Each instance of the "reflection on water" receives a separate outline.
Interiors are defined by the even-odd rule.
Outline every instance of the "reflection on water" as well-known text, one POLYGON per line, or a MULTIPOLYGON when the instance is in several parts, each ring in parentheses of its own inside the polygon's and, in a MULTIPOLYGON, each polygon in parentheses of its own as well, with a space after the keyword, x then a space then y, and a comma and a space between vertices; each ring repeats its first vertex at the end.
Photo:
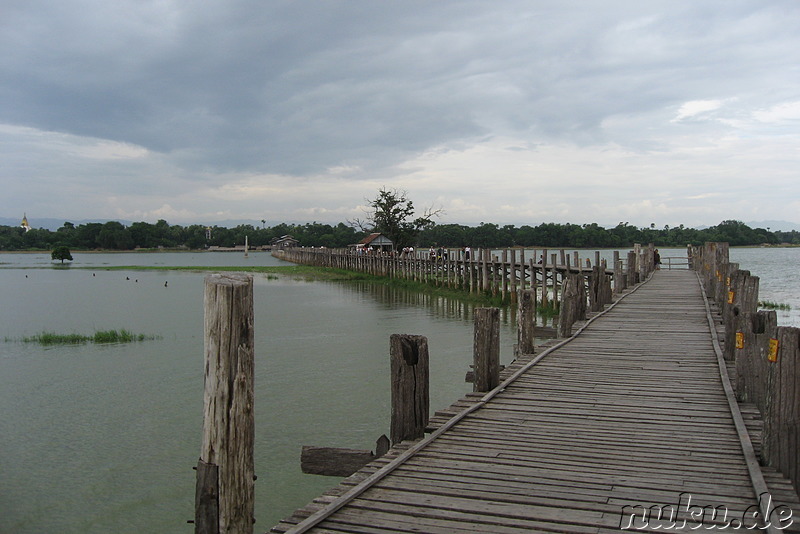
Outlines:
MULTIPOLYGON (((120 329, 161 336, 160 340, 134 344, 42 347, 12 341, 0 343, 0 476, 0 532, 187 532, 186 520, 193 516, 194 471, 199 451, 202 413, 203 273, 148 271, 105 271, 104 265, 187 264, 190 254, 95 255, 75 262, 96 269, 54 268, 40 255, 2 255, 0 270, 0 340, 47 331, 92 334, 95 330, 120 329)), ((472 388, 463 380, 472 358, 471 307, 437 296, 421 295, 380 285, 312 282, 256 275, 254 279, 256 354, 256 519, 264 530, 339 480, 299 473, 299 456, 302 445, 372 448, 377 437, 389 431, 389 336, 395 332, 427 335, 431 354, 431 408, 443 409, 472 388)), ((195 260, 201 265, 246 263, 230 254, 200 254, 195 260)), ((507 319, 501 326, 502 360, 508 363, 515 334, 507 319)), ((278 263, 270 256, 249 255, 258 261, 278 263)))
MULTIPOLYGON (((411 306, 425 308, 435 317, 465 320, 472 320, 475 304, 462 302, 441 296, 423 292, 411 291, 387 285, 362 282, 351 284, 372 297, 377 301, 389 308, 400 306, 406 307, 411 306)), ((500 309, 500 320, 501 324, 513 323, 514 317, 513 309, 500 309)))
POLYGON ((739 268, 743 270, 749 270, 752 275, 759 277, 759 300, 789 305, 791 310, 776 310, 777 317, 779 326, 789 326, 800 327, 800 269, 800 246, 789 248, 731 248, 729 253, 730 261, 739 263, 739 268))

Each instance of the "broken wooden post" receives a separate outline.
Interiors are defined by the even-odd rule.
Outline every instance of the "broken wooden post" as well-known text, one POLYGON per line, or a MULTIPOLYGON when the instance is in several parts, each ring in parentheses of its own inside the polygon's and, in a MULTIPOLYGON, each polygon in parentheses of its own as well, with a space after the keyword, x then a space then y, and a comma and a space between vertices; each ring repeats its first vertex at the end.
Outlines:
POLYGON ((475 378, 473 384, 473 392, 485 392, 494 389, 499 383, 499 308, 475 308, 474 313, 474 366, 475 378))
POLYGON ((520 290, 517 302, 518 306, 517 311, 517 354, 534 354, 534 335, 536 324, 536 299, 534 290, 520 290))
POLYGON ((395 444, 407 439, 417 439, 422 438, 429 419, 429 361, 427 337, 418 335, 394 334, 390 336, 391 398, 391 421, 390 440, 395 444))
POLYGON ((196 534, 218 533, 252 533, 254 520, 254 463, 253 459, 254 437, 254 344, 253 321, 253 276, 234 274, 214 274, 205 277, 204 308, 204 344, 205 358, 203 435, 197 474, 195 529, 196 534), (210 486, 215 477, 217 486, 216 491, 210 486), (218 513, 214 524, 214 507, 218 513))
POLYGON ((383 434, 376 442, 376 449, 374 453, 368 450, 332 447, 303 446, 301 452, 301 469, 302 473, 327 476, 348 477, 364 467, 372 461, 384 455, 389 449, 389 439, 383 434))

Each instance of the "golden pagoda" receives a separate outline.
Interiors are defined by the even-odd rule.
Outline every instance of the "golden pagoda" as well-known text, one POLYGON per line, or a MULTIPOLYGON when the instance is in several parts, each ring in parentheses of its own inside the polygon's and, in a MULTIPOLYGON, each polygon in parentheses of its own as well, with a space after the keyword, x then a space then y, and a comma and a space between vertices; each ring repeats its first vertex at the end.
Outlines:
POLYGON ((21 227, 25 229, 26 232, 30 231, 31 229, 27 219, 26 214, 24 214, 21 223, 21 227))

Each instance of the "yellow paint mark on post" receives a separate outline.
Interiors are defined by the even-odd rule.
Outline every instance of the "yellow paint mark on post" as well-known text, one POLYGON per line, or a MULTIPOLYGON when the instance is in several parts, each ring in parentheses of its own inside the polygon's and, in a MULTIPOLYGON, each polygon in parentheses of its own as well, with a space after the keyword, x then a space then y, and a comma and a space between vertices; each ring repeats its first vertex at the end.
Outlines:
POLYGON ((773 362, 777 362, 778 358, 779 343, 778 339, 772 338, 769 341, 768 361, 773 362))
POLYGON ((736 334, 735 345, 736 349, 743 349, 744 347, 744 336, 743 332, 736 332, 736 334))
POLYGON ((728 291, 728 299, 727 303, 729 304, 733 304, 734 303, 735 293, 734 291, 728 291))

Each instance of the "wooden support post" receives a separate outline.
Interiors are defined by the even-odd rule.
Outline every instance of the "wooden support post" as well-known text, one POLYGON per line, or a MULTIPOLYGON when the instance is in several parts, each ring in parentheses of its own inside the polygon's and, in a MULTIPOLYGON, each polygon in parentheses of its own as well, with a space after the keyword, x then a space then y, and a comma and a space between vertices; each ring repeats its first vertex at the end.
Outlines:
POLYGON ((501 278, 500 282, 501 286, 501 296, 504 303, 508 294, 509 286, 508 284, 511 273, 506 271, 508 260, 508 249, 504 249, 502 252, 500 265, 499 270, 501 278))
POLYGON ((736 373, 735 389, 738 401, 754 403, 763 415, 765 408, 765 399, 769 341, 776 337, 777 325, 777 316, 775 311, 742 312, 736 326, 737 333, 735 351, 736 373))
POLYGON ((390 440, 395 444, 407 439, 412 440, 422 438, 429 419, 429 359, 427 337, 418 335, 394 334, 390 336, 391 400, 391 419, 390 440))
POLYGON ((739 264, 728 262, 725 267, 725 271, 722 282, 724 284, 724 288, 719 298, 716 302, 719 312, 722 317, 727 317, 730 313, 732 304, 729 304, 729 300, 732 283, 735 274, 739 269, 739 264))
POLYGON ((204 327, 205 373, 203 434, 196 491, 195 532, 201 534, 212 532, 237 533, 252 533, 254 520, 254 463, 253 459, 254 437, 254 344, 253 321, 253 276, 234 274, 214 274, 205 277, 204 308, 205 312, 204 327), (214 504, 208 484, 216 475, 217 481, 216 502, 214 504), (215 505, 218 511, 216 526, 210 516, 215 505))
POLYGON ((622 263, 620 259, 619 251, 614 250, 613 253, 613 293, 618 294, 622 292, 625 288, 625 281, 622 272, 622 263))
POLYGON ((600 267, 596 265, 592 267, 592 271, 589 280, 589 310, 595 312, 602 310, 603 306, 600 297, 600 267))
POLYGON ((475 308, 474 313, 474 364, 475 380, 473 384, 473 392, 485 392, 494 389, 499 383, 499 308, 475 308))
POLYGON ((534 333, 536 325, 536 298, 535 291, 531 290, 521 290, 519 293, 517 315, 517 350, 518 354, 534 354, 534 333))
POLYGON ((517 291, 518 284, 517 283, 517 268, 516 253, 516 249, 511 249, 510 254, 509 284, 510 298, 512 303, 516 303, 517 291))
POLYGON ((755 312, 757 308, 759 277, 751 276, 749 271, 737 270, 731 278, 731 288, 727 296, 728 301, 726 307, 727 312, 723 318, 725 329, 724 339, 725 339, 723 352, 725 360, 732 361, 735 357, 737 331, 741 332, 741 315, 747 312, 755 312))
POLYGON ((541 302, 543 306, 547 306, 549 299, 548 295, 547 282, 547 259, 548 251, 547 249, 543 249, 541 257, 541 263, 542 285, 542 291, 541 302))
POLYGON ((195 513, 194 525, 195 523, 195 532, 201 534, 217 534, 220 532, 219 527, 219 502, 218 498, 219 486, 218 476, 219 470, 217 465, 209 464, 199 460, 196 469, 197 473, 196 478, 195 513))
POLYGON ((584 277, 581 273, 572 273, 564 279, 562 291, 562 295, 559 312, 558 329, 557 335, 562 338, 571 336, 573 324, 578 320, 582 320, 586 318, 586 293, 584 277))
POLYGON ((800 437, 800 329, 793 327, 778 327, 776 338, 772 341, 771 350, 768 354, 769 363, 767 403, 764 419, 764 444, 762 455, 767 464, 776 468, 794 483, 796 488, 800 482, 800 454, 798 454, 798 441, 800 437))
POLYGON ((630 251, 627 256, 627 287, 633 287, 637 282, 636 257, 636 251, 630 251))
POLYGON ((729 244, 726 242, 717 243, 715 265, 716 263, 716 283, 714 297, 715 302, 719 303, 724 301, 728 298, 727 291, 727 286, 726 279, 728 274, 729 254, 729 244))
POLYGON ((559 297, 558 292, 559 292, 558 279, 558 269, 556 263, 557 259, 557 255, 555 253, 551 255, 553 267, 552 268, 552 278, 553 292, 552 299, 553 305, 559 301, 559 297))

